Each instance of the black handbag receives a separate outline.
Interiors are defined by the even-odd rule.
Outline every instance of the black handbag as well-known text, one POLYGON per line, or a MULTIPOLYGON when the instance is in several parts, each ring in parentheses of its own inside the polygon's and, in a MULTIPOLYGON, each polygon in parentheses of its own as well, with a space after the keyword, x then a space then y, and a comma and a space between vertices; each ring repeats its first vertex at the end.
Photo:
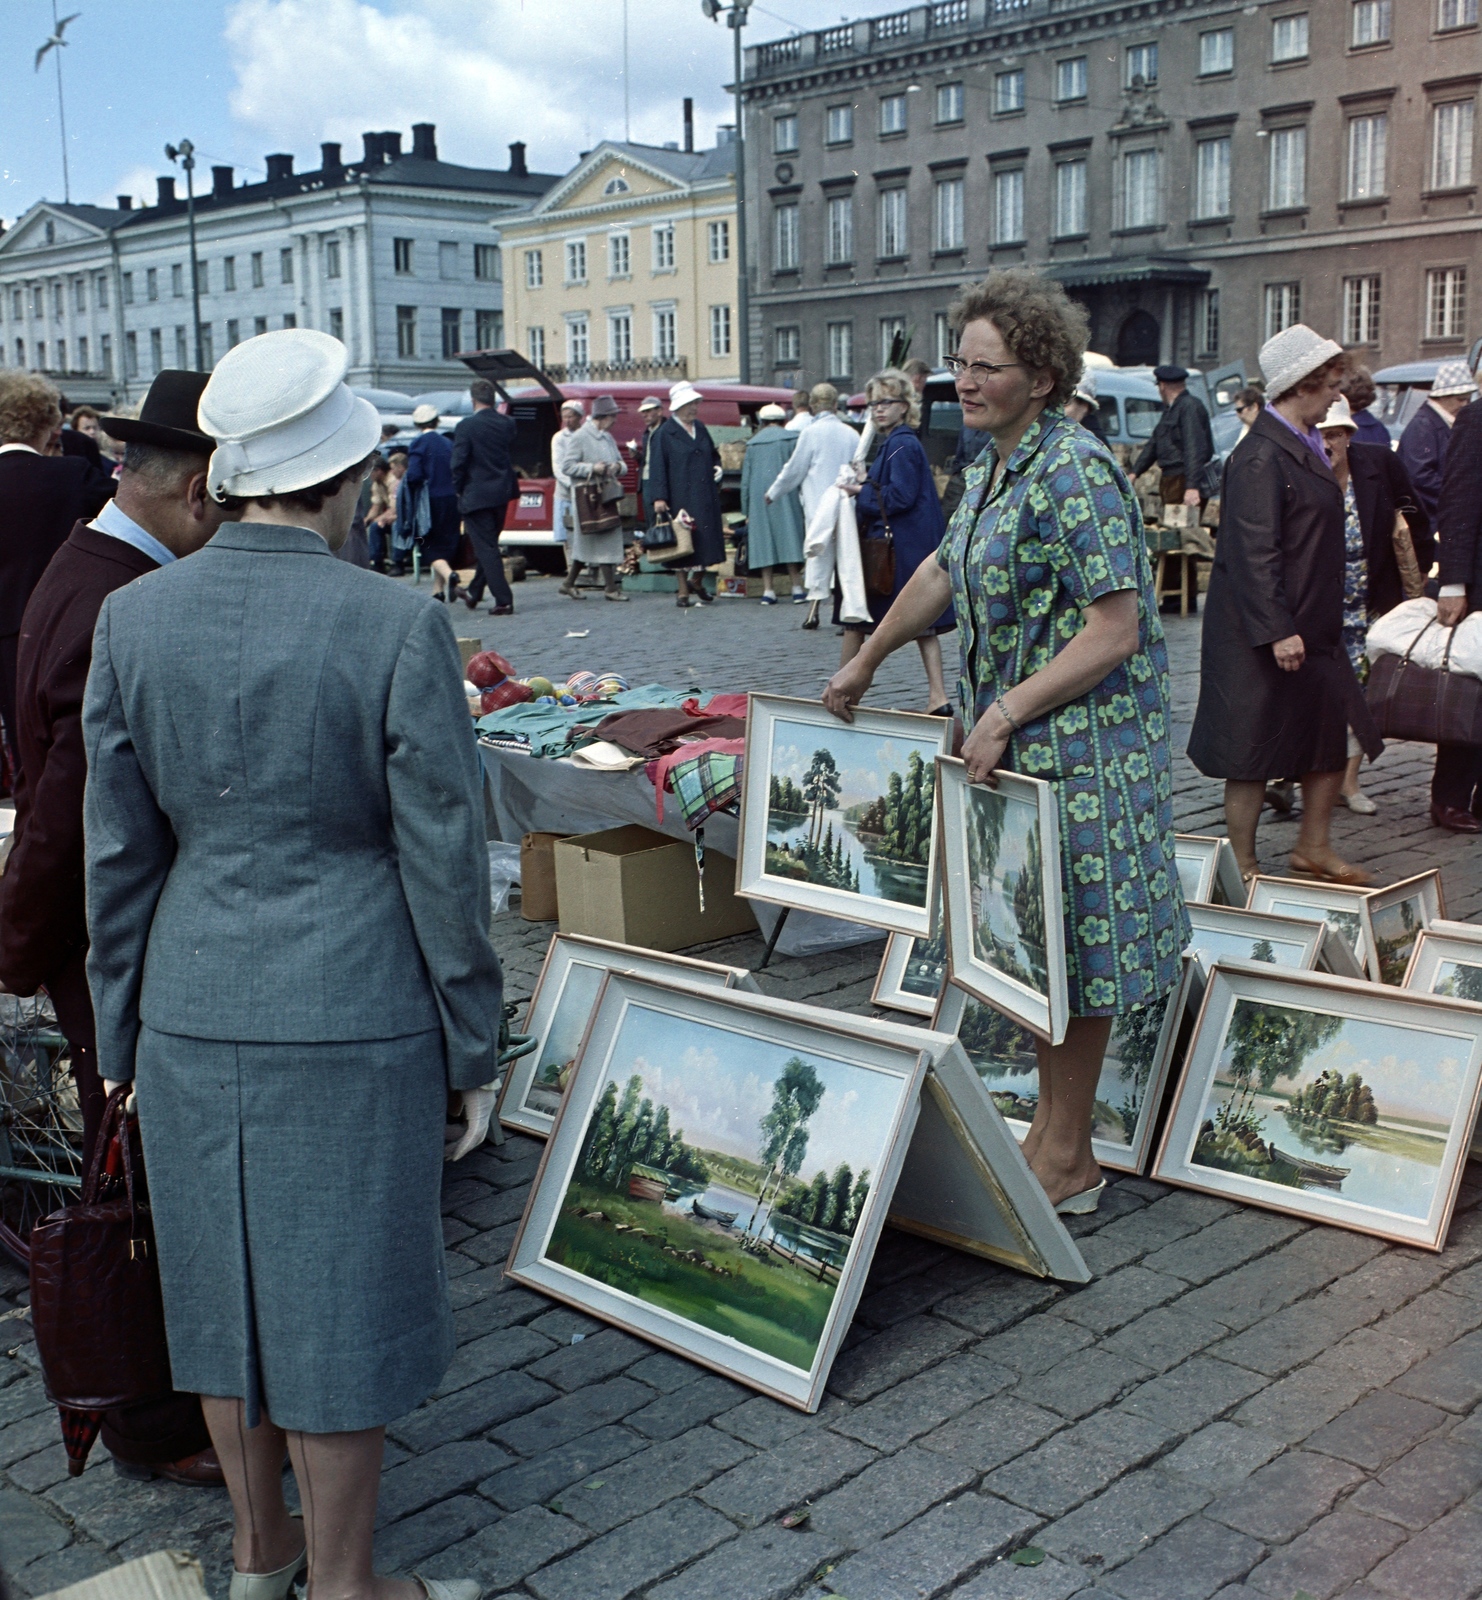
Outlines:
POLYGON ((653 524, 645 530, 641 536, 640 542, 645 552, 664 551, 672 551, 677 542, 672 517, 668 512, 656 512, 653 524))
POLYGON ((1436 744, 1482 745, 1482 680, 1450 669, 1449 660, 1455 629, 1449 629, 1441 668, 1429 668, 1413 662, 1410 657, 1432 622, 1427 622, 1403 656, 1385 654, 1372 663, 1367 689, 1367 704, 1382 737, 1436 744))

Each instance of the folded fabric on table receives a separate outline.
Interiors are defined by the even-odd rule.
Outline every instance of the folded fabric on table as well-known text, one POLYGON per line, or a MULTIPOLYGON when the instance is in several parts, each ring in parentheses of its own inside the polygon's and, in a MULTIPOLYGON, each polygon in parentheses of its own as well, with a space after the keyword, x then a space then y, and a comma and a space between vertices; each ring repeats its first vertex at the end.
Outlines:
POLYGON ((505 707, 478 718, 475 725, 480 735, 499 739, 513 734, 528 739, 530 754, 540 757, 559 757, 601 736, 592 720, 594 711, 609 707, 614 711, 640 712, 662 707, 661 715, 679 715, 677 708, 696 692, 652 684, 621 692, 595 706, 591 704, 564 707, 557 704, 532 701, 505 707))
POLYGON ((673 749, 687 736, 742 738, 746 729, 744 719, 733 716, 692 715, 677 707, 671 710, 625 710, 609 716, 587 730, 591 735, 648 758, 662 755, 673 749))
POLYGON ((748 712, 748 695, 744 693, 716 693, 702 707, 699 696, 683 701, 683 709, 693 714, 728 715, 744 719, 748 712))
POLYGON ((739 809, 739 783, 745 744, 744 738, 711 737, 682 743, 675 749, 648 762, 645 772, 655 789, 657 820, 664 822, 664 790, 675 792, 687 825, 693 829, 713 811, 739 809))

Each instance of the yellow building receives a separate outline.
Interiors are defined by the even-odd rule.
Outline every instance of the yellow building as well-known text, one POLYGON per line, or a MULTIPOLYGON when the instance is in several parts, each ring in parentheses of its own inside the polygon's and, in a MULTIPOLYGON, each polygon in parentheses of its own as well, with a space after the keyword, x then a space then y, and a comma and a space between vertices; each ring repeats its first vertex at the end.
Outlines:
POLYGON ((499 219, 505 265, 505 313, 508 341, 536 364, 566 377, 735 380, 739 372, 734 144, 699 152, 604 141, 528 210, 499 219))

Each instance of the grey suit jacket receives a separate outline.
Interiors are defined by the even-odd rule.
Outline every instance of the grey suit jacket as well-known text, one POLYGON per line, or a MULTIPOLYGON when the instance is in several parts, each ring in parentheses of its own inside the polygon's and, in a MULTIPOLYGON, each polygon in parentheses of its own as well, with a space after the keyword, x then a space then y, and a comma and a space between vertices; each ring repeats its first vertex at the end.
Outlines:
POLYGON ((488 937, 489 896, 479 763, 447 611, 379 576, 335 560, 319 535, 297 527, 227 523, 203 551, 110 594, 100 613, 83 715, 88 764, 85 817, 90 986, 98 1021, 98 1068, 107 1079, 131 1080, 140 1021, 158 1032, 236 1042, 316 1042, 395 1038, 441 1026, 452 1087, 484 1085, 494 1079, 503 988, 500 967, 488 937))

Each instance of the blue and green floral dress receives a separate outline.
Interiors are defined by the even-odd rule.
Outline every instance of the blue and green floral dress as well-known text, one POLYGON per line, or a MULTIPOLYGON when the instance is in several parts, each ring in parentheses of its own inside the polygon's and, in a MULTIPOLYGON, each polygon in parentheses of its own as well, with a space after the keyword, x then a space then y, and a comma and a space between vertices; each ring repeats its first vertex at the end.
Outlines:
POLYGON ((965 673, 958 692, 968 725, 1004 693, 1040 669, 1081 630, 1084 608, 1106 595, 1131 588, 1139 595, 1139 648, 1096 687, 1015 733, 1003 758, 1006 768, 1051 782, 1058 799, 1071 1015, 1120 1015, 1156 1001, 1173 988, 1191 932, 1175 869, 1167 650, 1154 599, 1140 512, 1130 484, 1104 444, 1057 409, 1047 409, 1027 430, 990 491, 992 446, 967 471, 964 494, 937 557, 951 578, 965 673))

